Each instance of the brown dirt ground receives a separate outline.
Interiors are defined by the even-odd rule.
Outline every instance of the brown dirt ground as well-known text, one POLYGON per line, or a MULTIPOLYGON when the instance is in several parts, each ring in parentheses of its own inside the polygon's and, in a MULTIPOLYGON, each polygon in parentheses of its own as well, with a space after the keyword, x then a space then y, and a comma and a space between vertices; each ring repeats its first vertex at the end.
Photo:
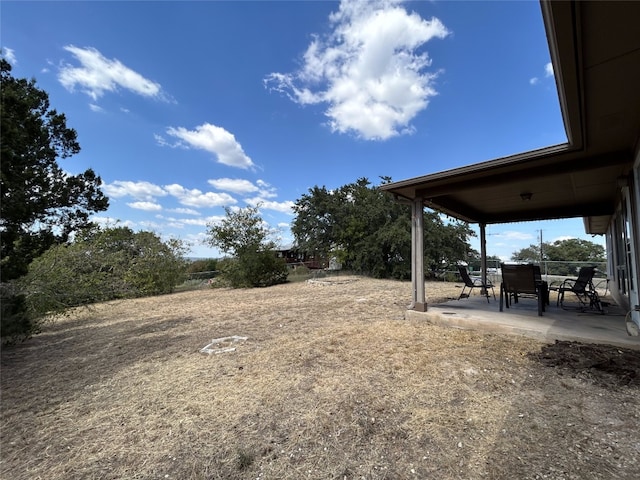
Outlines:
MULTIPOLYGON (((403 318, 412 291, 409 283, 340 276, 326 282, 303 282, 252 290, 206 289, 150 298, 105 303, 60 319, 30 341, 2 349, 0 475, 2 479, 477 479, 637 479, 640 471, 640 352, 613 347, 565 342, 546 344, 527 338, 439 327, 403 318), (213 339, 233 335, 248 336, 233 352, 208 355, 199 351, 213 339)), ((457 296, 462 285, 432 282, 426 286, 430 302, 457 296)))

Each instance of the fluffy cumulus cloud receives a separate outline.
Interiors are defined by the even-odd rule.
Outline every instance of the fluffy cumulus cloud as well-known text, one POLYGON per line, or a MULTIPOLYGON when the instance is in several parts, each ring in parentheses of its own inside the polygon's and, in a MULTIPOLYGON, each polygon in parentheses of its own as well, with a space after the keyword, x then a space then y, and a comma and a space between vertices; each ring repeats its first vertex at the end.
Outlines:
POLYGON ((248 204, 259 205, 261 209, 271 210, 291 215, 293 215, 294 202, 292 201, 277 202, 273 201, 267 201, 263 199, 250 199, 246 200, 248 204))
POLYGON ((82 48, 70 45, 63 48, 73 55, 80 66, 74 66, 67 63, 62 65, 58 74, 58 79, 63 86, 71 92, 78 88, 89 96, 95 101, 103 96, 105 92, 115 92, 121 90, 126 90, 145 97, 164 99, 164 95, 160 84, 146 78, 142 75, 121 63, 118 59, 107 59, 97 49, 89 47, 82 48))
POLYGON ((107 196, 117 198, 129 196, 141 201, 152 201, 154 198, 159 197, 166 196, 167 192, 160 186, 144 181, 139 182, 125 181, 114 181, 113 183, 103 185, 102 188, 107 196))
POLYGON ((147 211, 158 211, 162 210, 162 206, 159 203, 144 201, 135 202, 127 203, 128 206, 135 209, 147 211))
POLYGON ((215 188, 219 190, 232 192, 234 193, 243 194, 256 192, 260 190, 258 186, 249 181, 245 179, 218 178, 220 179, 212 179, 208 180, 208 183, 215 188))
MULTIPOLYGON (((203 192, 197 189, 188 189, 181 185, 175 184, 160 186, 148 182, 114 181, 113 183, 103 185, 102 187, 107 196, 115 198, 130 197, 138 201, 126 204, 132 208, 149 211, 158 211, 164 208, 155 200, 159 197, 171 196, 177 199, 180 204, 186 207, 205 208, 236 205, 237 200, 227 193, 209 192, 203 192)), ((177 213, 197 216, 200 213, 192 208, 176 208, 169 211, 177 213)))
POLYGON ((266 182, 262 180, 257 180, 255 184, 245 179, 239 179, 222 178, 218 179, 212 179, 208 181, 210 185, 219 190, 226 191, 238 194, 245 195, 251 194, 263 199, 277 197, 276 189, 266 182))
POLYGON ((262 180, 258 180, 254 183, 244 179, 218 178, 220 179, 212 179, 208 181, 210 185, 219 190, 235 193, 243 196, 243 200, 247 205, 258 206, 262 209, 272 210, 288 214, 293 214, 293 210, 294 202, 291 201, 277 202, 272 199, 277 197, 276 189, 266 182, 262 180))
POLYGON ((168 193, 178 199, 180 204, 198 208, 227 206, 238 203, 236 199, 225 193, 209 192, 203 192, 197 189, 189 189, 177 184, 172 184, 164 187, 168 193))
POLYGON ((326 104, 325 113, 332 131, 354 134, 368 140, 381 140, 412 131, 411 120, 428 105, 429 99, 437 93, 433 84, 438 73, 425 71, 431 64, 431 59, 422 49, 426 43, 435 38, 443 39, 450 33, 437 17, 426 20, 402 7, 399 0, 379 0, 372 2, 357 0, 342 0, 338 10, 329 17, 332 29, 328 36, 314 38, 304 54, 302 68, 292 73, 271 73, 264 80, 266 88, 284 93, 297 104, 326 104))
POLYGON ((156 135, 156 141, 162 146, 193 148, 206 151, 215 155, 219 163, 229 166, 245 169, 252 169, 254 164, 250 157, 245 153, 241 145, 236 139, 234 135, 221 127, 207 123, 198 126, 193 130, 189 130, 183 127, 170 127, 165 131, 168 135, 177 139, 177 143, 172 144, 166 141, 163 137, 156 135))
POLYGON ((200 214, 201 213, 193 209, 180 207, 178 208, 170 209, 166 210, 173 213, 176 213, 186 215, 190 215, 199 216, 200 214))

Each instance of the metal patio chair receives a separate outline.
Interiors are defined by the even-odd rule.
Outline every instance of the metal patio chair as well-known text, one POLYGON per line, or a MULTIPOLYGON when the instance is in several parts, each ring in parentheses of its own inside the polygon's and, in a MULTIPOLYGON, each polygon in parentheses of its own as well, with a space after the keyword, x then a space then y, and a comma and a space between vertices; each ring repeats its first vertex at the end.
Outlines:
POLYGON ((502 278, 502 282, 500 286, 500 311, 503 311, 503 305, 509 308, 511 303, 518 303, 520 298, 527 297, 535 298, 537 302, 538 315, 542 316, 549 299, 547 282, 542 281, 539 267, 531 264, 501 264, 502 278))
POLYGON ((458 268, 461 277, 464 283, 462 291, 458 299, 459 300, 462 298, 468 298, 474 288, 480 288, 482 295, 486 296, 488 303, 489 301, 489 289, 491 289, 495 302, 496 298, 494 288, 492 283, 489 279, 485 284, 480 278, 471 278, 467 269, 465 266, 459 265, 458 268), (465 292, 466 288, 469 290, 465 292))
POLYGON ((576 309, 565 304, 565 297, 566 293, 573 293, 577 299, 579 304, 577 308, 582 311, 589 309, 604 314, 602 303, 593 282, 593 278, 597 267, 591 266, 589 267, 581 267, 578 274, 578 278, 568 278, 563 281, 557 289, 558 292, 557 305, 566 310, 576 309))

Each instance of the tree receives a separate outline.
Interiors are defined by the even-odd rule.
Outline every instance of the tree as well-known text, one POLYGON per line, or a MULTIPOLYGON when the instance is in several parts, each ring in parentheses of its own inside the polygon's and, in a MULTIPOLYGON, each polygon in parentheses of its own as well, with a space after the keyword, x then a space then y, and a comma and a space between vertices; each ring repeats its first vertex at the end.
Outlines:
MULTIPOLYGON (((577 262, 595 264, 606 262, 605 250, 602 246, 587 240, 572 238, 573 239, 559 240, 550 243, 544 242, 542 245, 542 260, 549 263, 548 273, 552 273, 558 275, 571 275, 575 273, 575 266, 570 265, 577 262)), ((540 261, 540 245, 533 244, 527 247, 513 253, 511 258, 515 261, 528 262, 535 263, 540 261)))
POLYGON ((208 244, 233 257, 219 262, 220 278, 234 288, 271 286, 286 281, 288 272, 286 263, 283 259, 277 258, 275 253, 276 245, 274 241, 269 239, 273 234, 260 216, 259 207, 248 207, 234 211, 225 207, 226 217, 218 224, 209 224, 207 233, 208 237, 208 244))
POLYGON ((65 115, 50 109, 48 94, 36 86, 35 80, 17 79, 11 75, 11 65, 4 59, 0 59, 1 81, 1 149, 2 165, 0 177, 1 200, 0 205, 0 241, 2 282, 15 279, 25 274, 29 263, 53 245, 67 241, 72 233, 88 225, 90 213, 107 210, 109 202, 100 189, 101 179, 90 169, 78 175, 68 175, 58 165, 57 158, 63 159, 80 152, 76 131, 67 127, 65 115))
MULTIPOLYGON (((113 299, 137 297, 171 293, 177 284, 183 280, 186 264, 184 259, 185 249, 179 240, 162 241, 155 233, 145 231, 135 232, 126 227, 94 229, 85 232, 72 243, 54 245, 30 264, 28 273, 18 281, 24 296, 28 315, 31 320, 30 333, 36 333, 41 323, 49 316, 65 313, 69 308, 113 299)), ((6 334, 3 317, 3 336, 6 334)), ((17 333, 10 329, 13 335, 17 333)))
MULTIPOLYGON (((368 179, 360 178, 355 182, 330 191, 323 187, 313 187, 294 204, 295 217, 292 223, 292 232, 300 249, 323 257, 336 256, 347 269, 381 278, 409 278, 411 274, 411 225, 410 208, 393 200, 391 196, 372 186, 368 179)), ((467 224, 460 222, 445 222, 440 215, 432 211, 426 211, 424 224, 425 240, 425 264, 435 270, 448 263, 454 263, 467 257, 471 251, 467 239, 474 234, 467 224)), ((382 177, 382 183, 391 181, 388 177, 382 177)))

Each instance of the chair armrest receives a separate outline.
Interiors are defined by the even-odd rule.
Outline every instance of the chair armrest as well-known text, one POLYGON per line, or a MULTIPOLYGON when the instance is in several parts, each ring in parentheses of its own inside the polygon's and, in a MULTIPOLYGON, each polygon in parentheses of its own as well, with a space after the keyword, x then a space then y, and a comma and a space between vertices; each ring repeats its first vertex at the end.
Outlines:
POLYGON ((566 279, 559 285, 559 290, 570 290, 575 284, 577 280, 575 279, 566 279))

